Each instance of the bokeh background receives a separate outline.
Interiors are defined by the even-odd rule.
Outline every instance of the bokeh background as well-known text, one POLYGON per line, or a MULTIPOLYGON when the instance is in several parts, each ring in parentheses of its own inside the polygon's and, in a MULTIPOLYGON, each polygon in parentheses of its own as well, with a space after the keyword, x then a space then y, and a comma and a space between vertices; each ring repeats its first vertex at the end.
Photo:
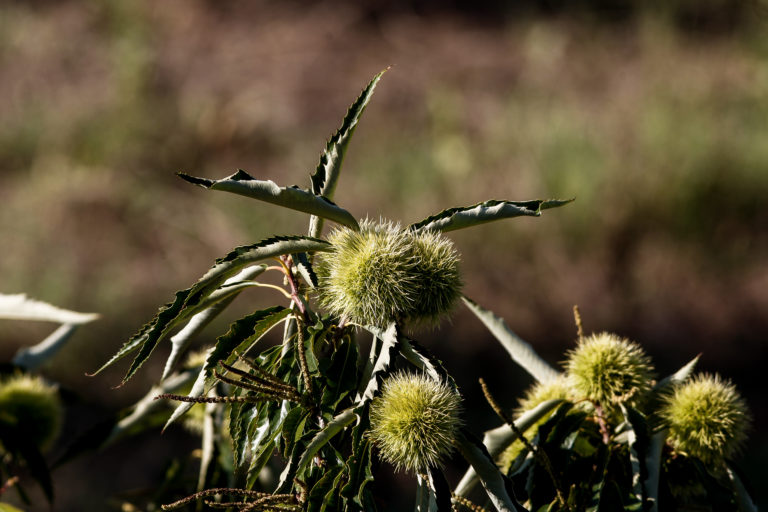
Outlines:
MULTIPOLYGON (((155 356, 128 386, 113 391, 125 366, 93 379, 83 375, 99 366, 178 289, 185 288, 231 248, 272 235, 306 232, 306 216, 235 196, 207 192, 175 178, 176 170, 217 179, 241 167, 258 177, 307 187, 321 148, 361 88, 377 71, 390 66, 350 145, 335 200, 356 215, 413 222, 442 209, 488 199, 577 198, 573 204, 536 218, 513 219, 450 234, 462 253, 467 295, 499 314, 554 365, 576 338, 570 308, 579 304, 587 331, 611 330, 642 343, 664 375, 703 353, 699 368, 731 378, 747 398, 755 417, 751 440, 739 462, 761 507, 768 507, 768 446, 765 374, 768 346, 768 9, 757 0, 582 1, 327 1, 101 0, 1 1, 0 19, 0 293, 23 293, 70 309, 99 312, 103 318, 83 328, 42 373, 61 384, 69 406, 62 444, 140 397, 159 377, 163 356, 155 356)), ((169 455, 194 446, 191 436, 179 431, 147 434, 56 469, 57 510, 106 510, 161 478, 169 455)), ((468 425, 478 433, 496 424, 476 382, 481 375, 509 408, 530 381, 467 311, 459 308, 450 323, 414 334, 447 363, 475 411, 468 425)), ((33 344, 53 329, 51 325, 0 322, 0 361, 8 361, 20 346, 33 344)), ((248 292, 198 342, 208 344, 238 315, 275 300, 275 295, 248 292)), ((413 484, 402 475, 404 498, 413 484)))

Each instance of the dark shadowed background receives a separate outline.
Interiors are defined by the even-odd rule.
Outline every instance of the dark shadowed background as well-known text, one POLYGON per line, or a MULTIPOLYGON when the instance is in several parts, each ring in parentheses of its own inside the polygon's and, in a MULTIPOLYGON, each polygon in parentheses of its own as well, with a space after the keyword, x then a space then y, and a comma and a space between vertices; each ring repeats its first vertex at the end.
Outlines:
MULTIPOLYGON (((575 343, 571 306, 580 304, 586 331, 610 330, 642 343, 665 375, 703 352, 699 368, 732 379, 748 400, 755 417, 751 440, 739 462, 763 507, 767 506, 768 446, 764 372, 768 357, 768 40, 765 4, 722 0, 650 2, 579 1, 475 2, 299 2, 172 0, 4 1, 0 10, 0 293, 22 293, 70 309, 102 313, 102 319, 85 327, 42 373, 64 388, 69 406, 62 445, 91 425, 142 396, 159 377, 163 358, 156 355, 127 387, 113 390, 126 366, 96 378, 86 378, 163 304, 232 248, 277 234, 304 233, 307 216, 243 198, 201 190, 174 177, 176 170, 218 179, 241 167, 257 177, 307 187, 320 150, 365 82, 391 64, 351 143, 335 200, 356 215, 413 222, 447 207, 472 204, 485 199, 577 198, 574 203, 536 218, 508 220, 450 234, 463 255, 466 294, 496 312, 553 364, 575 343)), ((179 430, 145 435, 56 469, 57 510, 103 510, 158 480, 169 455, 194 446, 193 438, 179 430)), ((436 353, 456 377, 470 405, 469 427, 477 433, 496 424, 478 389, 477 377, 484 376, 503 403, 511 408, 530 381, 468 311, 459 308, 450 323, 414 334, 436 353)), ((0 362, 48 334, 52 325, 0 322, 0 362)), ((208 329, 198 344, 210 344, 236 316, 281 297, 246 291, 229 314, 208 329)), ((387 510, 409 505, 413 482, 401 474, 402 499, 385 496, 387 510)), ((448 467, 455 484, 461 463, 448 467)))

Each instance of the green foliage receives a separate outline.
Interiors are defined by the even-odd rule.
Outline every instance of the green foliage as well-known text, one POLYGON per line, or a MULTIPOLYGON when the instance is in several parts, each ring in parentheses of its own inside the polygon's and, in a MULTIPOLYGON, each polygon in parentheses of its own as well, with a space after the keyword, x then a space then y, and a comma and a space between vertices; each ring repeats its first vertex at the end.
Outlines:
POLYGON ((220 260, 191 287, 181 291, 98 371, 133 353, 137 354, 123 381, 132 377, 167 336, 174 347, 159 385, 115 424, 106 441, 156 425, 156 398, 180 402, 165 426, 183 418, 195 404, 203 404, 200 471, 194 489, 154 497, 169 502, 163 509, 176 509, 191 503, 243 510, 376 511, 373 490, 382 459, 416 474, 417 511, 444 512, 466 505, 477 511, 482 503, 499 511, 548 510, 641 510, 659 503, 687 503, 681 475, 711 489, 725 489, 717 501, 732 504, 744 494, 732 472, 712 473, 681 469, 681 463, 701 464, 658 436, 660 394, 685 381, 695 361, 653 389, 651 363, 636 345, 608 335, 583 339, 570 356, 565 374, 556 371, 494 314, 464 297, 464 302, 495 335, 513 359, 541 383, 521 403, 521 416, 514 421, 486 396, 505 424, 487 433, 482 442, 462 426, 460 391, 438 359, 405 334, 409 322, 432 321, 447 313, 459 295, 461 284, 457 252, 442 233, 511 217, 540 215, 543 210, 565 205, 569 200, 487 201, 473 206, 448 209, 404 229, 390 222, 358 221, 331 200, 349 141, 381 75, 368 84, 326 146, 307 190, 257 180, 242 171, 220 181, 181 175, 186 180, 209 189, 229 191, 309 214, 309 236, 278 236, 234 250, 220 260), (234 322, 192 366, 172 370, 188 345, 187 337, 197 333, 247 286, 277 286, 289 303, 258 310, 234 322), (439 465, 455 449, 471 468, 452 493, 439 465), (270 330, 283 324, 282 342, 272 346, 259 343, 270 330), (283 287, 259 282, 268 271, 282 277, 283 287), (341 225, 322 240, 322 218, 341 225), (371 336, 369 355, 361 354, 360 333, 371 336), (469 497, 475 482, 483 485, 483 495, 469 497), (402 371, 409 364, 422 373, 402 371), (497 464, 506 451, 504 465, 497 464))

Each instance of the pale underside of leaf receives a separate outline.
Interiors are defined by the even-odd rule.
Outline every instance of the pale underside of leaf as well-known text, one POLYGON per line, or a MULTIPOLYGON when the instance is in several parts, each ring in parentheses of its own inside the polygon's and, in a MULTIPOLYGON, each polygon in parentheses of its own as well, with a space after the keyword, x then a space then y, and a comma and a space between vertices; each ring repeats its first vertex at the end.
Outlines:
POLYGON ((448 209, 409 226, 410 230, 417 232, 430 230, 445 232, 466 228, 485 223, 503 219, 524 216, 540 216, 542 210, 558 207, 569 203, 573 199, 563 200, 553 199, 551 200, 514 201, 498 200, 490 200, 474 205, 448 209))
POLYGON ((726 467, 727 474, 733 485, 739 512, 757 512, 758 508, 750 496, 744 484, 741 480, 736 472, 730 467, 726 467))
MULTIPOLYGON (((504 477, 483 446, 469 439, 464 435, 460 435, 455 443, 458 450, 477 475, 492 503, 498 512, 521 512, 525 509, 512 497, 507 492, 504 477)), ((456 495, 462 495, 458 491, 456 495)))
POLYGON ((169 375, 192 340, 200 332, 227 307, 231 304, 240 292, 247 288, 259 284, 251 281, 266 270, 266 265, 256 265, 245 269, 224 282, 222 286, 211 294, 201 305, 201 311, 193 314, 185 326, 180 331, 170 338, 172 347, 171 352, 167 360, 161 380, 163 380, 169 375))
POLYGON ((66 343, 81 324, 63 324, 41 342, 33 346, 20 348, 14 356, 12 360, 13 364, 24 368, 28 371, 34 371, 56 354, 66 343))
POLYGON ((63 309, 42 301, 32 299, 23 294, 0 294, 0 318, 5 319, 40 321, 56 322, 62 324, 68 324, 79 325, 91 322, 100 316, 96 313, 84 313, 63 309))
POLYGON ((307 468, 318 451, 343 429, 350 425, 358 418, 357 413, 357 406, 352 406, 337 415, 320 431, 313 438, 307 446, 300 459, 297 466, 296 473, 298 476, 307 468))
POLYGON ((646 495, 646 500, 650 505, 649 512, 659 512, 659 482, 661 470, 661 463, 663 450, 668 432, 665 428, 664 430, 655 433, 651 436, 649 444, 647 448, 645 459, 645 464, 647 475, 643 485, 646 495))
POLYGON ((357 221, 349 212, 335 204, 325 197, 297 187, 281 187, 269 180, 260 180, 256 179, 243 170, 239 170, 229 177, 217 180, 195 177, 182 173, 177 173, 181 178, 188 182, 202 186, 209 189, 229 192, 321 217, 338 223, 355 230, 359 229, 357 221))
POLYGON ((544 383, 550 382, 559 376, 559 372, 553 368, 535 352, 531 345, 524 341, 507 326, 504 320, 490 311, 483 308, 467 297, 462 297, 465 304, 483 323, 506 350, 512 358, 516 362, 539 382, 544 383))
MULTIPOLYGON (((146 360, 157 345, 175 327, 186 318, 212 305, 207 299, 227 279, 243 268, 259 261, 283 255, 322 250, 328 250, 330 244, 325 241, 308 237, 274 237, 255 244, 236 248, 224 257, 216 261, 213 267, 191 288, 177 292, 174 301, 163 307, 155 318, 124 344, 122 348, 106 363, 93 374, 97 374, 132 352, 141 349, 123 380, 123 384, 130 379, 146 360)), ((219 298, 224 299, 228 294, 224 291, 219 298)))
MULTIPOLYGON (((382 379, 390 365, 395 354, 398 343, 399 330, 396 322, 391 322, 388 327, 384 332, 372 327, 367 329, 379 337, 382 342, 374 365, 369 378, 362 393, 358 393, 356 399, 358 406, 370 400, 371 400, 380 387, 382 379)), ((376 345, 374 340, 373 344, 376 345)))
MULTIPOLYGON (((483 443, 491 457, 495 459, 505 451, 518 437, 515 431, 508 425, 505 424, 484 433, 483 443)), ((519 432, 525 432, 537 422, 548 414, 564 401, 557 398, 543 402, 534 408, 524 413, 514 422, 516 427, 519 432)), ((478 481, 477 474, 471 466, 465 473, 455 490, 455 494, 462 496, 466 496, 472 489, 478 481)))
MULTIPOLYGON (((249 316, 234 323, 229 332, 219 337, 216 344, 208 350, 205 361, 194 382, 188 396, 193 397, 201 397, 214 386, 216 379, 213 371, 221 361, 231 365, 236 361, 238 354, 245 355, 252 346, 260 340, 274 327, 289 317, 291 310, 280 307, 275 307, 267 310, 256 312, 249 316), (253 323, 245 336, 241 338, 237 336, 231 339, 230 334, 235 334, 235 328, 250 318, 254 318, 253 323)), ((193 402, 180 402, 162 429, 167 429, 170 425, 192 408, 193 402)))
POLYGON ((692 373, 697 363, 701 356, 701 353, 673 374, 666 377, 658 382, 654 387, 654 391, 663 391, 678 384, 685 382, 692 373))

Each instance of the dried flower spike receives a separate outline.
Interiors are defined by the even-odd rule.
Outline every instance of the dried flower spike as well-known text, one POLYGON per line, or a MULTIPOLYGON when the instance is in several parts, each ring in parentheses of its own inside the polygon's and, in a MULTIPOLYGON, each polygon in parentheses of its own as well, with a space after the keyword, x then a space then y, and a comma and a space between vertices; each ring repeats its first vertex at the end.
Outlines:
POLYGON ((413 233, 389 222, 376 223, 366 220, 361 223, 360 232, 342 228, 331 233, 329 239, 334 249, 319 256, 318 273, 320 277, 319 302, 334 313, 348 318, 353 323, 383 327, 392 321, 404 318, 433 321, 448 312, 458 297, 461 285, 457 254, 451 242, 437 233, 413 233))
POLYGON ((0 422, 7 424, 17 429, 38 447, 42 450, 47 449, 57 436, 61 425, 63 412, 56 387, 46 383, 40 377, 23 374, 17 374, 0 382, 0 422))
POLYGON ((604 407, 609 407, 618 403, 634 404, 643 399, 653 384, 654 370, 650 359, 638 344, 609 333, 601 333, 579 339, 578 346, 567 355, 566 368, 573 391, 579 396, 598 403, 604 407))
POLYGON ((403 469, 412 472, 419 472, 439 465, 442 458, 451 452, 460 426, 461 396, 445 383, 436 381, 425 375, 399 373, 384 381, 381 395, 372 402, 370 414, 371 428, 369 435, 379 450, 382 458, 395 466, 398 470, 403 469))
POLYGON ((676 451, 698 458, 707 463, 718 463, 732 456, 739 451, 746 439, 746 434, 750 421, 750 416, 745 402, 733 385, 717 375, 699 374, 677 387, 671 395, 666 398, 662 415, 669 429, 668 440, 676 451))

